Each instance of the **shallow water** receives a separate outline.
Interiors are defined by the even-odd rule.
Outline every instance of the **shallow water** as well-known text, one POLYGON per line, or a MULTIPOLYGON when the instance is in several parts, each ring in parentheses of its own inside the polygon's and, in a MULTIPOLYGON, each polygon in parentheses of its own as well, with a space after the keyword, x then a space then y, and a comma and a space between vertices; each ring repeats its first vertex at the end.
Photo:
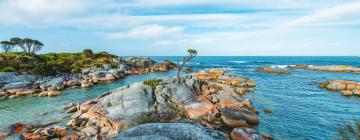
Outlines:
POLYGON ((164 73, 152 73, 140 75, 130 76, 126 78, 112 83, 100 84, 96 85, 89 89, 80 89, 82 88, 74 89, 68 89, 63 91, 60 96, 56 97, 27 97, 17 98, 9 100, 0 101, 0 128, 4 128, 11 124, 19 122, 30 123, 45 123, 62 120, 66 117, 63 108, 69 103, 74 103, 81 102, 98 97, 100 95, 110 90, 116 89, 116 88, 127 85, 131 83, 138 82, 149 79, 172 76, 174 72, 166 72, 164 73))
MULTIPOLYGON (((259 130, 270 134, 277 139, 335 139, 337 134, 336 128, 347 120, 351 120, 353 116, 360 116, 360 97, 345 97, 336 92, 318 88, 314 83, 334 79, 339 79, 356 81, 360 82, 360 74, 355 74, 324 72, 319 72, 303 70, 290 70, 293 74, 288 76, 284 75, 277 75, 254 72, 254 69, 267 65, 281 67, 292 64, 335 65, 347 65, 360 66, 360 57, 198 57, 191 62, 194 69, 217 68, 223 68, 229 70, 231 74, 243 75, 257 82, 257 86, 255 92, 250 93, 244 97, 252 99, 259 112, 261 122, 258 128, 259 130), (267 114, 261 112, 265 108, 273 109, 273 113, 267 114)), ((105 92, 130 83, 156 78, 174 76, 174 72, 167 72, 165 73, 153 73, 128 77, 122 80, 112 83, 98 85, 91 89, 73 89, 65 90, 59 97, 51 98, 44 97, 38 98, 27 97, 9 100, 0 101, 0 128, 16 122, 45 122, 48 120, 63 118, 62 113, 62 107, 71 102, 80 102, 97 97, 105 92), (42 114, 49 112, 45 115, 42 114)), ((167 59, 175 61, 181 59, 181 57, 151 57, 159 61, 167 59)))

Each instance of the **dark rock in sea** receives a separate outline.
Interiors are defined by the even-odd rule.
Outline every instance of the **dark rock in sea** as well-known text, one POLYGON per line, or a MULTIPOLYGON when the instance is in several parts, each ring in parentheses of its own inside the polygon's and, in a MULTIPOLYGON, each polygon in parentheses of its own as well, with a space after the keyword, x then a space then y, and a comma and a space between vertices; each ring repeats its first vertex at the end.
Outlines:
POLYGON ((164 140, 227 140, 228 138, 224 136, 225 135, 220 132, 209 128, 207 128, 198 124, 182 123, 148 123, 150 124, 145 124, 136 126, 125 131, 121 133, 112 140, 147 140, 151 139, 164 140))

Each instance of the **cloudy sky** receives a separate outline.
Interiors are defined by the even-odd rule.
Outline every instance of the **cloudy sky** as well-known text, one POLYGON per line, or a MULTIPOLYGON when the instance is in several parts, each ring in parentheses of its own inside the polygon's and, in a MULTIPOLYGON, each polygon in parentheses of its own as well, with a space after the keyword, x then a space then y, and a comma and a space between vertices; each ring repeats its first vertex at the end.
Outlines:
POLYGON ((185 53, 187 48, 197 49, 200 55, 233 56, 247 56, 302 55, 360 55, 360 0, 219 0, 0 0, 0 40, 5 40, 15 36, 23 38, 27 37, 40 40, 46 45, 41 52, 69 52, 80 51, 88 47, 96 51, 107 51, 121 55, 137 55, 154 56, 181 55, 185 53))

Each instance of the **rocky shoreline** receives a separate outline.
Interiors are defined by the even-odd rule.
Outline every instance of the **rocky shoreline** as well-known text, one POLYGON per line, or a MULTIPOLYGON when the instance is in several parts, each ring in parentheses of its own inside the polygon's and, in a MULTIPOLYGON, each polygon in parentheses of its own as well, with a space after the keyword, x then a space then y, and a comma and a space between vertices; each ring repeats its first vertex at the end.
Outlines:
POLYGON ((259 69, 255 69, 256 72, 260 72, 269 73, 278 74, 289 75, 292 73, 283 70, 275 69, 274 69, 269 66, 264 66, 263 68, 259 69))
POLYGON ((354 73, 360 73, 360 67, 348 66, 339 65, 323 66, 318 66, 303 64, 299 64, 297 65, 291 65, 287 66, 287 68, 292 69, 301 69, 317 71, 333 72, 337 72, 354 73))
POLYGON ((356 82, 341 80, 330 80, 328 81, 319 83, 318 85, 319 87, 328 89, 329 90, 342 92, 340 93, 344 96, 356 96, 360 97, 360 83, 356 82))
POLYGON ((117 68, 113 68, 109 65, 104 65, 100 68, 93 67, 82 70, 82 73, 61 74, 55 75, 57 76, 40 77, 24 74, 20 75, 16 75, 13 73, 2 73, 2 78, 0 74, 0 84, 0 100, 5 99, 10 99, 22 96, 33 96, 40 97, 47 96, 52 97, 57 96, 61 94, 61 90, 69 88, 76 88, 80 87, 85 88, 89 88, 96 84, 106 82, 111 82, 116 80, 121 79, 127 76, 146 73, 151 72, 163 72, 167 71, 176 67, 176 65, 169 61, 165 61, 161 63, 158 63, 148 58, 142 57, 135 57, 131 58, 120 58, 116 59, 118 66, 117 68))
MULTIPOLYGON (((73 131, 65 131, 71 133, 56 133, 56 138, 67 139, 129 139, 150 139, 154 137, 164 139, 194 139, 192 138, 206 139, 272 139, 266 134, 261 134, 254 129, 260 122, 257 116, 258 112, 249 99, 243 99, 241 95, 254 91, 255 82, 243 77, 229 75, 225 75, 223 70, 214 69, 178 78, 169 78, 149 80, 128 85, 104 94, 98 98, 87 101, 80 104, 70 104, 66 109, 65 113, 72 113, 70 120, 68 120, 66 128, 73 131)), ((51 138, 44 133, 33 131, 16 132, 19 135, 26 138, 35 137, 51 138)), ((59 127, 48 127, 43 129, 54 129, 59 127)))

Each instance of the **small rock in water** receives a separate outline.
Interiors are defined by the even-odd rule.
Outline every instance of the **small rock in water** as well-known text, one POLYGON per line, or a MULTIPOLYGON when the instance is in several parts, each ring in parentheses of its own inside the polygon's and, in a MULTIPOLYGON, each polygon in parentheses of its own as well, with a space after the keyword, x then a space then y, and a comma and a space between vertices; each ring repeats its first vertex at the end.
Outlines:
POLYGON ((268 108, 265 108, 264 111, 266 113, 272 113, 272 110, 268 108))

